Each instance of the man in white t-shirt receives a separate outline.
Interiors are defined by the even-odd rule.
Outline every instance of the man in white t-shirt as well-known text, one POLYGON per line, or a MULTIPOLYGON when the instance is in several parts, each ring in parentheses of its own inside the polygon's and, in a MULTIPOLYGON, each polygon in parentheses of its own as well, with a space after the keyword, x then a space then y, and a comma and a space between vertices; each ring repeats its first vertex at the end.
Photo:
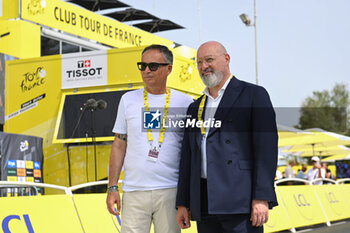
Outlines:
POLYGON ((128 92, 122 96, 118 109, 117 118, 113 130, 115 134, 115 139, 112 146, 109 169, 109 184, 107 200, 107 208, 111 214, 118 215, 121 207, 119 191, 117 186, 121 170, 124 165, 122 213, 122 233, 132 232, 145 233, 150 231, 151 223, 154 223, 155 232, 162 233, 180 233, 180 229, 176 222, 176 211, 175 206, 176 190, 179 172, 180 151, 183 134, 183 130, 171 130, 165 125, 164 119, 169 119, 173 115, 183 116, 185 118, 188 105, 193 101, 191 97, 180 92, 166 87, 167 76, 172 72, 173 55, 167 47, 159 45, 150 45, 143 50, 141 61, 137 64, 146 88, 128 92))
POLYGON ((294 178, 295 176, 295 171, 293 169, 293 165, 294 167, 295 163, 294 161, 290 161, 286 167, 285 172, 285 177, 288 178, 294 178))
MULTIPOLYGON (((315 156, 313 156, 311 160, 312 162, 313 168, 311 168, 307 171, 306 175, 306 179, 310 181, 311 181, 318 178, 325 178, 325 173, 324 169, 321 168, 320 160, 319 157, 315 156)), ((314 182, 314 184, 318 185, 322 185, 323 183, 323 181, 321 180, 319 181, 314 182)))

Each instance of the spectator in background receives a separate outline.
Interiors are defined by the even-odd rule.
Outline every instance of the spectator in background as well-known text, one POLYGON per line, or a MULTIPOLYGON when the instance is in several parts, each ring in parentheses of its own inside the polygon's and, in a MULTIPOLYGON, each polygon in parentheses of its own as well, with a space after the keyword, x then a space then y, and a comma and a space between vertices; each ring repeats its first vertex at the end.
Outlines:
POLYGON ((347 166, 347 164, 343 164, 343 162, 336 162, 336 177, 339 178, 346 178, 347 166))
POLYGON ((299 170, 297 176, 296 174, 296 178, 305 179, 306 177, 305 173, 307 169, 307 165, 305 164, 303 164, 301 170, 299 170))
MULTIPOLYGON (((307 180, 311 181, 318 178, 325 178, 325 170, 320 168, 322 167, 321 166, 319 157, 315 156, 313 156, 311 160, 312 162, 313 168, 310 168, 307 173, 306 176, 307 180)), ((313 183, 317 185, 322 185, 323 183, 322 179, 321 181, 317 181, 313 183)))
POLYGON ((283 178, 283 176, 281 172, 277 169, 276 170, 275 180, 278 180, 283 178))
POLYGON ((295 163, 294 161, 290 161, 288 165, 286 166, 285 171, 285 177, 288 178, 295 178, 295 171, 293 169, 293 165, 294 167, 295 163))
POLYGON ((331 171, 328 167, 328 164, 326 162, 322 162, 322 168, 325 172, 325 178, 332 179, 334 179, 334 177, 331 171))
POLYGON ((283 171, 282 174, 282 178, 286 178, 285 171, 283 171))
POLYGON ((346 178, 350 178, 350 162, 347 163, 349 164, 343 164, 347 166, 343 166, 346 167, 345 176, 346 178))

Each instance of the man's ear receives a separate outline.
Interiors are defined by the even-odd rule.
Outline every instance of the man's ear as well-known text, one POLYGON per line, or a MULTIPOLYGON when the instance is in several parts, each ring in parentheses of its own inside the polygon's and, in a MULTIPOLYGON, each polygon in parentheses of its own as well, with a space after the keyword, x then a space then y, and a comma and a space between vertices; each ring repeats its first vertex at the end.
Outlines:
POLYGON ((173 66, 172 64, 169 64, 167 70, 168 68, 167 73, 168 75, 172 72, 173 66))
POLYGON ((230 64, 230 56, 227 52, 224 56, 225 56, 225 61, 226 59, 227 64, 230 64))

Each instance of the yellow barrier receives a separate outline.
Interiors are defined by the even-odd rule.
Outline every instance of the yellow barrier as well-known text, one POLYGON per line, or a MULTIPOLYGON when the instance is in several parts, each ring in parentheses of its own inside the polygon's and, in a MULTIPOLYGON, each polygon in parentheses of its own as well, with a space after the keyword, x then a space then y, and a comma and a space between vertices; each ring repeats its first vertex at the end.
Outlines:
POLYGON ((350 209, 350 184, 342 184, 344 185, 339 185, 343 191, 344 192, 342 192, 345 197, 345 198, 347 201, 347 205, 350 209))
POLYGON ((284 205, 283 204, 280 194, 276 191, 277 199, 279 205, 275 207, 271 210, 269 212, 269 218, 268 222, 264 225, 264 233, 273 232, 289 229, 293 228, 288 214, 284 205))
POLYGON ((9 233, 13 232, 20 233, 63 233, 61 232, 70 233, 77 233, 84 232, 81 225, 71 197, 67 195, 51 195, 47 196, 17 197, 4 197, 0 198, 0 204, 1 208, 0 213, 0 220, 3 233, 9 233))
MULTIPOLYGON (((106 194, 77 194, 73 196, 73 200, 75 204, 77 212, 80 217, 82 224, 86 233, 96 233, 101 232, 105 233, 112 232, 121 232, 122 216, 116 216, 110 215, 106 207, 106 194)), ((182 230, 182 232, 187 233, 197 233, 196 223, 191 221, 191 229, 182 230)), ((153 223, 150 232, 154 233, 153 223)))
MULTIPOLYGON (((22 233, 70 232, 75 233, 83 232, 90 233, 106 232, 121 232, 122 216, 114 216, 109 214, 106 207, 106 193, 101 194, 75 194, 71 197, 70 195, 55 195, 24 197, 6 197, 0 198, 0 221, 3 233, 17 232, 22 233)), ((327 223, 350 217, 350 184, 343 185, 330 185, 276 186, 276 192, 279 205, 269 212, 269 220, 264 226, 265 233, 297 228, 322 223, 327 223)), ((185 233, 197 233, 196 222, 191 222, 192 228, 181 231, 185 233)), ((66 194, 70 194, 69 189, 68 187, 66 194)), ((154 232, 153 225, 150 232, 154 232)))
POLYGON ((75 204, 77 212, 80 217, 82 224, 86 233, 109 232, 120 232, 121 226, 120 217, 116 218, 115 216, 110 215, 106 207, 106 194, 78 194, 73 196, 73 200, 75 204))
POLYGON ((320 204, 314 191, 311 186, 307 185, 303 186, 280 186, 276 188, 282 197, 282 201, 286 208, 290 218, 293 227, 296 227, 294 228, 327 222, 324 211, 320 204))
POLYGON ((343 187, 335 185, 316 185, 311 187, 315 188, 314 189, 326 213, 327 218, 328 217, 329 221, 334 221, 350 217, 350 206, 348 200, 350 200, 345 198, 347 197, 343 194, 344 192, 343 187))

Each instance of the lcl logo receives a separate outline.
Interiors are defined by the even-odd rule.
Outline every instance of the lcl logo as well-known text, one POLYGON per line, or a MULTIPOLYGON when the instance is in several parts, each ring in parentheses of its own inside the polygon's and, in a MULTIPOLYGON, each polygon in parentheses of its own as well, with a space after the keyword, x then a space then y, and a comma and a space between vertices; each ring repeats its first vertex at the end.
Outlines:
POLYGON ((339 202, 339 199, 338 201, 334 193, 332 192, 328 192, 329 193, 326 193, 327 200, 328 200, 330 204, 331 202, 331 204, 339 202))
MULTIPOLYGON (((21 217, 18 215, 10 215, 6 217, 5 217, 2 222, 2 229, 4 233, 11 233, 11 231, 9 229, 9 224, 11 220, 17 220, 21 221, 21 217)), ((29 216, 26 214, 23 215, 23 219, 24 221, 26 226, 29 233, 34 233, 34 232, 29 216)))
POLYGON ((301 206, 310 206, 311 204, 307 202, 307 201, 304 195, 302 194, 298 194, 297 197, 294 193, 293 196, 297 205, 300 207, 301 206))

